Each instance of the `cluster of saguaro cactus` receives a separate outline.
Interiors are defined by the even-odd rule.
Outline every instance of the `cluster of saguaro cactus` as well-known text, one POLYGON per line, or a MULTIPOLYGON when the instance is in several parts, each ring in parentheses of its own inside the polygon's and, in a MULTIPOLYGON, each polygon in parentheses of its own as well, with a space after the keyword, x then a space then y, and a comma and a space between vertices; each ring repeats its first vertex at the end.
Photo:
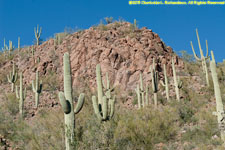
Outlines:
POLYGON ((149 94, 149 88, 147 84, 146 83, 146 88, 144 91, 143 81, 142 74, 140 74, 140 87, 138 83, 136 90, 135 88, 135 90, 137 95, 138 101, 138 108, 141 109, 139 108, 144 107, 149 104, 149 97, 148 92, 149 94))
POLYGON ((73 102, 74 102, 72 95, 72 85, 71 70, 69 53, 65 53, 63 58, 64 72, 64 94, 63 92, 59 92, 59 100, 61 105, 64 112, 65 124, 65 136, 66 150, 72 150, 72 142, 74 141, 74 137, 75 119, 75 114, 79 113, 79 112, 82 108, 84 101, 84 95, 85 94, 81 93, 78 100, 78 103, 74 110, 74 106, 73 102))
POLYGON ((17 72, 16 71, 14 61, 13 63, 13 67, 12 71, 8 74, 10 75, 7 75, 8 82, 11 83, 11 91, 13 92, 14 91, 14 87, 15 83, 17 80, 17 72))
POLYGON ((214 86, 214 90, 216 101, 216 111, 215 116, 216 114, 218 123, 221 136, 221 138, 225 144, 225 117, 224 108, 222 100, 220 88, 217 74, 216 69, 216 64, 213 52, 212 50, 211 53, 212 60, 210 60, 210 68, 213 81, 214 86))
POLYGON ((164 73, 164 81, 165 82, 161 81, 161 85, 165 87, 166 93, 166 97, 168 102, 170 100, 169 95, 169 90, 168 81, 166 69, 166 65, 164 63, 163 67, 164 73))
POLYGON ((39 82, 39 73, 40 72, 36 71, 36 84, 35 84, 33 79, 32 81, 32 87, 33 91, 35 94, 35 106, 37 109, 39 102, 39 96, 42 91, 42 81, 39 82))
POLYGON ((19 100, 19 112, 22 118, 24 115, 24 101, 26 97, 26 87, 23 92, 23 76, 21 72, 20 75, 20 89, 18 93, 18 89, 16 85, 16 96, 19 100))
POLYGON ((9 41, 9 46, 5 45, 5 41, 4 40, 4 45, 6 53, 8 50, 8 57, 12 56, 11 55, 11 53, 14 49, 14 47, 12 41, 9 41))
POLYGON ((39 30, 39 26, 37 24, 37 28, 34 28, 34 31, 36 40, 36 44, 38 47, 39 43, 40 37, 42 31, 42 27, 41 26, 39 30))
POLYGON ((108 78, 108 74, 107 73, 106 80, 106 85, 102 83, 101 70, 100 64, 99 63, 96 67, 96 78, 97 82, 98 98, 98 103, 96 96, 92 96, 93 107, 96 115, 97 115, 97 118, 101 121, 105 121, 109 120, 113 117, 115 109, 114 107, 115 101, 115 94, 112 98, 112 96, 111 92, 115 89, 110 87, 110 83, 108 78), (103 88, 104 85, 104 90, 103 88))
POLYGON ((172 57, 172 67, 173 73, 174 83, 176 95, 177 100, 180 101, 180 98, 179 89, 183 88, 182 87, 182 82, 179 77, 179 75, 177 79, 176 72, 176 71, 174 63, 174 59, 172 57))
POLYGON ((195 52, 192 42, 192 41, 190 42, 194 56, 196 60, 201 62, 202 64, 204 74, 205 73, 207 85, 208 87, 209 85, 208 70, 207 66, 207 62, 206 62, 209 57, 208 52, 208 43, 206 39, 206 47, 207 53, 206 51, 206 56, 204 56, 203 51, 201 47, 201 45, 199 37, 198 31, 196 28, 196 32, 199 48, 201 57, 198 57, 195 52))
POLYGON ((159 89, 158 88, 158 80, 159 82, 158 76, 158 72, 155 68, 155 60, 153 57, 153 63, 151 67, 150 65, 151 75, 152 83, 152 87, 154 95, 154 104, 156 108, 157 106, 157 93, 159 89))

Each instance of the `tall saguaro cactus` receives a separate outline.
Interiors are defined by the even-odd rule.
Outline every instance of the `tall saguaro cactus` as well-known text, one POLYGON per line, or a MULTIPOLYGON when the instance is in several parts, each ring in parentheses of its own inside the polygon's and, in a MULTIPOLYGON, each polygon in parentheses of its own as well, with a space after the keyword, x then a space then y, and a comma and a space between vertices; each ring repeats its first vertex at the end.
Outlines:
POLYGON ((14 61, 13 63, 13 67, 12 72, 9 73, 9 75, 7 75, 8 82, 11 83, 11 91, 13 92, 14 91, 14 87, 15 83, 17 80, 17 72, 16 71, 14 61))
POLYGON ((40 36, 42 31, 42 27, 41 26, 39 30, 39 26, 38 24, 36 29, 35 27, 34 30, 36 39, 36 43, 37 47, 39 44, 40 36))
POLYGON ((171 100, 169 98, 169 90, 168 81, 166 69, 166 65, 165 64, 163 65, 164 69, 164 80, 165 78, 164 83, 162 80, 161 82, 162 86, 164 86, 165 87, 167 100, 167 101, 171 100))
POLYGON ((156 108, 157 106, 157 99, 158 85, 158 71, 156 71, 155 66, 155 60, 153 57, 153 62, 152 66, 150 66, 151 73, 152 83, 152 87, 154 95, 154 104, 156 108))
POLYGON ((84 100, 84 93, 81 93, 79 97, 78 102, 74 110, 74 101, 72 95, 72 81, 71 74, 70 57, 68 52, 66 53, 65 53, 63 58, 64 72, 64 92, 59 92, 59 95, 58 93, 60 103, 64 112, 65 126, 65 140, 66 150, 73 150, 72 143, 74 141, 74 137, 75 119, 75 114, 79 113, 83 106, 84 100))
POLYGON ((178 102, 180 102, 180 98, 179 89, 183 88, 182 87, 182 80, 181 82, 179 76, 177 79, 176 72, 176 71, 174 63, 174 59, 172 57, 172 66, 174 81, 174 83, 176 95, 176 100, 177 98, 178 102))
POLYGON ((35 94, 35 106, 37 109, 39 102, 39 96, 42 91, 42 81, 39 82, 39 73, 40 72, 36 71, 36 84, 35 84, 33 79, 32 81, 32 87, 33 91, 35 94))
POLYGON ((149 88, 147 84, 146 83, 146 88, 144 91, 143 81, 142 74, 140 74, 140 87, 138 83, 136 90, 135 88, 135 90, 137 95, 138 101, 138 108, 140 109, 142 107, 146 107, 144 106, 149 104, 149 98, 148 94, 149 88))
POLYGON ((24 101, 26 97, 26 87, 23 92, 23 76, 21 72, 20 75, 20 89, 18 93, 18 89, 16 85, 16 96, 19 100, 19 112, 22 118, 23 118, 24 114, 24 101))
POLYGON ((96 67, 96 75, 97 85, 98 99, 98 103, 101 104, 102 104, 103 92, 103 86, 101 74, 101 68, 99 63, 96 67))
POLYGON ((202 63, 203 71, 205 73, 207 85, 208 87, 209 85, 208 70, 206 61, 209 57, 208 52, 208 43, 206 39, 206 47, 207 53, 206 51, 206 56, 204 56, 203 51, 201 47, 201 45, 199 37, 198 31, 196 28, 196 33, 199 47, 200 53, 200 57, 197 56, 194 49, 192 42, 192 41, 190 42, 194 56, 196 59, 196 60, 201 62, 202 63))
POLYGON ((113 117, 115 108, 114 109, 115 99, 115 94, 112 98, 112 94, 111 93, 114 89, 115 88, 111 88, 110 85, 108 77, 108 73, 106 76, 106 85, 104 84, 102 84, 101 74, 101 70, 100 65, 99 63, 96 67, 96 73, 98 96, 98 103, 96 96, 92 96, 92 99, 94 111, 97 116, 97 118, 101 121, 105 121, 109 120, 113 117), (103 87, 104 85, 104 89, 103 91, 103 87), (104 91, 105 93, 102 92, 104 91))
POLYGON ((219 83, 217 74, 216 69, 216 64, 213 52, 212 50, 211 53, 212 60, 210 60, 210 68, 213 81, 214 86, 214 90, 216 101, 216 112, 218 123, 219 128, 221 136, 221 138, 225 144, 225 120, 224 107, 222 101, 221 93, 219 83))

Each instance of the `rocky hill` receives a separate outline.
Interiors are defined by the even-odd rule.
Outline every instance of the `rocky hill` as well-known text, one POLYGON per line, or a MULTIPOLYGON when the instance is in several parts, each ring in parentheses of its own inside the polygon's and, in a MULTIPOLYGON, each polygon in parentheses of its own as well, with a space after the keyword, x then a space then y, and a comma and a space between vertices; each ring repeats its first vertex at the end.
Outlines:
MULTIPOLYGON (((55 39, 51 38, 38 46, 34 46, 34 53, 31 46, 25 47, 19 50, 15 50, 11 57, 5 57, 3 53, 0 58, 0 86, 2 90, 0 105, 4 106, 2 111, 9 115, 13 122, 17 122, 19 117, 17 113, 10 114, 7 109, 12 108, 18 111, 14 101, 15 95, 10 93, 10 85, 7 81, 6 77, 12 68, 13 61, 14 62, 18 72, 23 72, 25 86, 27 87, 27 97, 25 101, 25 123, 28 124, 30 131, 34 132, 36 138, 36 129, 43 138, 36 141, 29 136, 26 140, 32 142, 26 146, 20 140, 16 140, 2 132, 6 127, 0 125, 0 142, 8 149, 9 147, 27 149, 64 149, 63 141, 57 141, 64 136, 62 134, 56 139, 51 139, 48 144, 44 144, 44 132, 52 133, 59 130, 62 132, 63 126, 57 128, 53 128, 54 124, 58 118, 54 118, 52 113, 57 113, 61 119, 58 124, 63 124, 63 114, 57 95, 59 91, 63 91, 63 55, 66 51, 70 53, 70 58, 74 92, 76 98, 80 92, 86 93, 86 101, 84 113, 78 123, 78 128, 85 128, 88 132, 83 131, 81 136, 89 142, 89 146, 80 139, 80 149, 85 149, 91 145, 91 149, 100 148, 102 144, 104 149, 118 149, 119 145, 124 139, 119 138, 119 134, 131 143, 136 150, 139 145, 143 149, 165 148, 170 149, 191 149, 192 143, 191 138, 183 140, 184 136, 189 138, 194 131, 205 136, 204 132, 210 127, 215 127, 215 130, 211 129, 204 142, 198 140, 194 147, 199 150, 206 140, 209 144, 203 148, 210 149, 215 148, 215 144, 208 139, 212 138, 220 147, 220 142, 215 118, 210 114, 215 108, 215 102, 212 88, 207 89, 205 83, 203 74, 198 72, 202 66, 194 62, 185 62, 174 53, 171 47, 167 46, 160 38, 158 34, 154 33, 151 29, 144 28, 138 29, 133 24, 126 22, 116 22, 105 25, 101 24, 72 34, 62 33, 56 35, 55 39), (116 105, 119 109, 116 113, 115 120, 113 123, 113 137, 120 141, 113 139, 109 139, 108 143, 104 139, 110 131, 111 125, 107 124, 101 132, 104 136, 104 138, 98 136, 97 139, 103 142, 97 142, 101 145, 93 146, 91 143, 97 140, 93 138, 87 139, 94 130, 89 125, 94 123, 98 124, 98 128, 102 129, 99 123, 94 122, 93 111, 91 101, 91 97, 96 91, 96 65, 100 63, 104 82, 106 73, 108 72, 110 81, 116 87, 116 91, 117 96, 116 105), (159 96, 159 105, 158 110, 150 106, 141 111, 137 111, 137 99, 134 91, 139 81, 139 76, 142 72, 144 84, 151 84, 150 66, 155 58, 155 65, 156 69, 159 73, 159 80, 164 81, 163 66, 165 63, 169 81, 169 94, 171 98, 171 102, 166 101, 164 88, 160 85, 159 96), (38 108, 34 108, 34 96, 31 86, 32 80, 34 80, 36 71, 39 71, 39 75, 43 82, 43 90, 40 97, 40 104, 38 108), (175 94, 172 76, 172 69, 171 62, 174 58, 177 72, 183 82, 183 87, 181 90, 181 103, 177 103, 175 99, 175 94), (137 130, 133 126, 147 127, 149 130, 154 126, 156 131, 162 130, 163 134, 169 134, 164 136, 160 134, 153 137, 145 136, 142 130, 139 136, 135 135, 126 135, 125 130, 132 132, 137 130), (153 126, 146 126, 144 122, 145 118, 139 120, 138 116, 142 115, 148 118, 144 112, 152 116, 162 117, 162 120, 156 123, 152 119, 148 124, 153 126), (131 121, 129 123, 132 127, 132 131, 126 129, 119 131, 127 120, 131 119, 131 115, 136 116, 136 123, 144 123, 138 125, 131 121), (36 123, 43 127, 48 123, 48 127, 40 129, 35 126, 36 123), (204 124, 208 119, 215 124, 212 125, 204 124), (166 115, 172 115, 170 120, 164 121, 166 115), (49 120, 42 116, 44 114, 55 119, 49 120), (197 130, 199 126, 204 126, 205 130, 201 132, 202 128, 197 130), (141 142, 144 137, 151 141, 141 142), (167 129, 163 127, 158 129, 159 124, 165 126, 167 129), (210 109, 206 117, 203 113, 210 109), (85 117, 89 118, 90 122, 85 121, 85 117), (56 142, 53 147, 50 146, 52 142, 56 142), (6 145, 8 139, 11 144, 6 145), (35 147, 35 141, 39 146, 35 147), (104 148, 107 144, 110 148, 104 148), (189 145, 185 148, 184 144, 189 145), (9 100, 11 104, 7 104, 9 100), (136 140, 132 139, 135 136, 136 140)), ((124 149, 133 149, 125 142, 124 149)), ((150 93, 150 102, 154 96, 150 93)), ((202 138, 200 135, 192 137, 197 138, 202 138)), ((158 133, 151 132, 151 136, 158 133)), ((15 125, 18 129, 13 131, 19 130, 18 125, 15 125)), ((221 67, 222 72, 225 68, 221 67)), ((2 122, 8 122, 3 119, 2 122)))

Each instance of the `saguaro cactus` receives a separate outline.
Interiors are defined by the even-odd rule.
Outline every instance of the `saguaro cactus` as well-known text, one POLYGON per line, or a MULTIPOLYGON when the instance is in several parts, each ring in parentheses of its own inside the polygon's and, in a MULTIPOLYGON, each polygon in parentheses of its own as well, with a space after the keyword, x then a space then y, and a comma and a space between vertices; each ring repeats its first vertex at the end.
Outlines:
POLYGON ((112 99, 112 95, 111 93, 114 89, 115 88, 111 88, 110 85, 108 77, 108 73, 106 76, 106 85, 102 84, 101 74, 101 70, 100 65, 99 63, 96 67, 96 76, 97 82, 98 98, 98 102, 97 104, 97 100, 96 96, 92 96, 92 99, 94 111, 97 116, 97 118, 101 121, 105 121, 109 120, 113 117, 114 113, 115 96, 114 95, 112 99), (101 85, 104 85, 104 89, 105 93, 103 93, 103 86, 101 85))
POLYGON ((152 66, 150 66, 151 73, 152 83, 152 87, 154 95, 154 104, 156 108, 157 106, 157 99, 158 85, 158 71, 156 71, 155 66, 155 60, 153 57, 153 62, 152 66))
POLYGON ((18 50, 20 50, 20 37, 18 37, 18 50))
POLYGON ((207 51, 206 56, 204 56, 203 51, 201 47, 199 36, 198 31, 196 28, 196 32, 199 48, 200 52, 200 56, 202 57, 198 57, 195 52, 192 42, 192 41, 190 42, 194 56, 196 59, 196 60, 201 62, 202 63, 203 71, 205 73, 207 85, 208 87, 209 85, 208 70, 206 61, 209 57, 208 52, 208 43, 206 39, 206 49, 207 51))
POLYGON ((9 41, 9 46, 5 45, 5 50, 9 51, 8 52, 8 57, 12 56, 11 55, 12 50, 13 52, 14 47, 12 41, 9 41))
POLYGON ((99 63, 96 67, 96 75, 97 85, 98 99, 98 104, 102 104, 103 92, 103 86, 101 74, 101 68, 99 63))
POLYGON ((42 30, 42 28, 41 26, 39 31, 39 25, 37 25, 37 30, 35 27, 34 29, 36 40, 36 45, 38 46, 39 45, 39 41, 42 30))
POLYGON ((20 89, 18 93, 18 89, 16 85, 16 96, 19 100, 19 112, 22 118, 23 118, 24 114, 24 101, 26 97, 26 87, 23 92, 23 76, 21 72, 20 75, 20 89))
POLYGON ((79 97, 78 102, 74 110, 74 106, 73 102, 74 102, 72 95, 72 82, 71 73, 70 58, 69 53, 65 53, 63 58, 64 72, 64 94, 63 92, 59 92, 59 95, 58 93, 60 103, 64 112, 65 126, 65 140, 66 150, 72 150, 72 142, 74 141, 74 137, 75 119, 75 114, 79 113, 83 106, 84 100, 84 93, 81 93, 79 97))
POLYGON ((179 89, 183 88, 182 87, 182 80, 181 82, 179 76, 177 79, 176 72, 174 62, 174 58, 172 58, 172 66, 174 81, 174 83, 176 95, 176 100, 177 98, 178 102, 180 102, 180 98, 179 89))
POLYGON ((163 65, 164 69, 164 80, 165 78, 164 82, 162 81, 161 80, 161 85, 165 87, 166 93, 167 101, 169 101, 169 90, 168 81, 166 69, 166 65, 165 64, 163 65))
POLYGON ((40 72, 36 71, 36 84, 34 84, 34 80, 32 80, 32 87, 33 91, 35 94, 35 106, 37 109, 39 102, 39 96, 42 91, 42 81, 39 82, 39 73, 40 72))
POLYGON ((7 46, 5 41, 5 37, 4 39, 4 43, 2 44, 4 44, 2 48, 2 52, 4 53, 4 57, 6 58, 7 54, 6 55, 7 51, 7 46))
POLYGON ((216 64, 214 56, 213 51, 211 51, 211 55, 212 59, 210 62, 210 68, 213 81, 214 86, 214 90, 216 101, 216 111, 215 115, 217 116, 218 124, 221 136, 221 138, 225 144, 225 120, 224 107, 222 101, 221 93, 219 83, 217 74, 216 69, 216 64))
POLYGON ((142 107, 146 107, 144 106, 149 104, 149 95, 148 97, 149 88, 147 84, 146 85, 145 91, 143 85, 143 81, 142 74, 140 74, 140 87, 138 83, 136 90, 135 88, 135 90, 137 95, 138 101, 138 108, 140 109, 142 107))
POLYGON ((14 87, 15 83, 17 80, 17 73, 15 69, 15 65, 13 61, 13 68, 12 72, 9 73, 9 75, 7 75, 8 82, 11 83, 11 91, 14 92, 14 87))

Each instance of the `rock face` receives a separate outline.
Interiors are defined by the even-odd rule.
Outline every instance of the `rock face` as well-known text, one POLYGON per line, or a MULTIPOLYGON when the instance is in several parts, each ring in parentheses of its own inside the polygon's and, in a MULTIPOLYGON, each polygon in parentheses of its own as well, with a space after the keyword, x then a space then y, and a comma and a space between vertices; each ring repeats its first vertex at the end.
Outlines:
MULTIPOLYGON (((95 67, 99 62, 101 65, 103 77, 107 71, 112 84, 120 87, 121 92, 131 90, 133 91, 139 79, 139 75, 142 71, 144 82, 151 82, 150 69, 149 69, 154 57, 156 62, 156 68, 160 73, 160 77, 164 76, 162 70, 163 64, 167 64, 167 72, 170 77, 172 75, 171 58, 175 55, 171 47, 165 45, 157 34, 146 28, 138 29, 133 28, 132 24, 125 22, 122 23, 116 22, 111 24, 98 26, 99 27, 92 27, 86 30, 74 33, 65 37, 60 45, 54 46, 54 41, 52 38, 36 48, 34 59, 31 57, 24 58, 20 61, 16 61, 19 68, 23 70, 26 81, 30 83, 33 78, 34 80, 35 72, 37 69, 42 76, 50 72, 56 72, 61 85, 63 84, 63 67, 62 61, 63 53, 69 51, 70 55, 73 78, 73 85, 79 88, 79 86, 85 83, 95 90, 96 80, 95 67), (40 58, 40 63, 36 63, 38 57, 40 58)), ((183 66, 183 62, 176 55, 176 64, 179 71, 183 66)), ((16 58, 21 60, 21 55, 16 58)))

